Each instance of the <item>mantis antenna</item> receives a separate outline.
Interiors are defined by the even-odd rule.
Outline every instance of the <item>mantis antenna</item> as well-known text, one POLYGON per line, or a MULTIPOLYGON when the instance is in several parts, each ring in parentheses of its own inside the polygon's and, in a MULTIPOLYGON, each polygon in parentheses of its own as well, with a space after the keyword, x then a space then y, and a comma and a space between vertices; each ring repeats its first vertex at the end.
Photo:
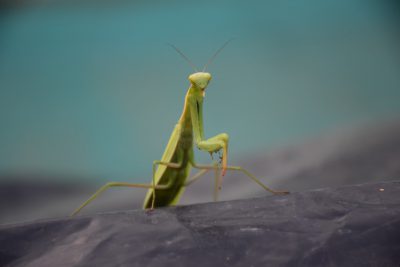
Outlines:
POLYGON ((196 67, 187 56, 184 55, 183 52, 181 52, 176 46, 172 45, 174 44, 166 43, 170 46, 185 59, 189 64, 195 71, 195 72, 199 72, 198 71, 196 67))
POLYGON ((235 38, 232 38, 230 39, 223 44, 214 54, 209 60, 202 70, 203 72, 207 70, 206 69, 212 62, 221 51, 235 38))

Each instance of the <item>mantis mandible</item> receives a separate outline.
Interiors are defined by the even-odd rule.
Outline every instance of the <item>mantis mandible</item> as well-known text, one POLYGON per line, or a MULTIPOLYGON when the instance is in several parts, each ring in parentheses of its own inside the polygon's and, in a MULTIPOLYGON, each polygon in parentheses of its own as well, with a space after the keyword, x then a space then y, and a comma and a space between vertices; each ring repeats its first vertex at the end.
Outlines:
MULTIPOLYGON (((288 194, 288 191, 275 191, 265 185, 257 178, 245 169, 239 166, 227 166, 229 137, 225 132, 205 140, 203 128, 203 100, 205 96, 205 91, 212 77, 210 73, 205 72, 206 68, 216 56, 229 42, 229 40, 215 52, 204 68, 201 72, 197 71, 189 76, 190 85, 185 97, 184 105, 182 113, 170 137, 164 152, 160 160, 154 160, 152 167, 152 182, 149 184, 143 184, 120 182, 111 182, 107 183, 103 186, 78 208, 71 214, 74 215, 91 202, 107 189, 111 187, 123 187, 144 188, 148 189, 143 205, 143 209, 153 209, 157 207, 163 207, 177 204, 185 188, 211 170, 215 171, 215 179, 214 202, 218 197, 218 191, 221 187, 221 175, 224 176, 227 170, 241 172, 260 186, 266 190, 274 194, 288 194), (193 142, 199 149, 212 154, 222 151, 222 155, 220 164, 216 163, 209 165, 205 165, 197 164, 194 159, 193 142), (192 167, 199 170, 193 177, 188 178, 192 167)), ((189 59, 178 49, 175 46, 171 45, 180 55, 192 65, 189 59)))

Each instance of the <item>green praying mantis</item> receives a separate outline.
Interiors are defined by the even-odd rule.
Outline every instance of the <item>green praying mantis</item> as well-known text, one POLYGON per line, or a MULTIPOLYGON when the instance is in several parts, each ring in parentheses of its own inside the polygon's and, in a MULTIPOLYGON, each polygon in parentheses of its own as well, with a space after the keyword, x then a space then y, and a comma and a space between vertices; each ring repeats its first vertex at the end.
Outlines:
MULTIPOLYGON (((149 209, 153 210, 154 208, 175 205, 178 203, 185 188, 210 171, 214 171, 215 177, 214 202, 218 197, 218 192, 221 188, 222 178, 225 174, 227 170, 241 172, 260 186, 266 190, 274 194, 287 194, 290 192, 284 191, 275 191, 265 185, 257 178, 245 169, 239 166, 228 166, 228 154, 229 136, 225 132, 205 140, 203 126, 203 100, 205 96, 205 91, 212 77, 210 73, 205 72, 207 67, 224 47, 231 41, 229 40, 217 50, 205 66, 201 72, 197 71, 189 76, 190 86, 186 94, 184 104, 183 111, 178 121, 173 130, 161 159, 153 161, 152 170, 152 180, 150 184, 144 184, 120 182, 111 182, 107 183, 103 186, 78 208, 71 214, 74 215, 95 199, 103 192, 112 187, 121 187, 144 188, 148 189, 143 205, 143 209, 149 209), (208 152, 212 158, 212 154, 222 151, 220 162, 209 165, 197 164, 194 159, 193 142, 201 150, 208 152), (200 171, 188 179, 192 167, 200 171)), ((175 46, 171 45, 179 54, 193 66, 190 60, 178 49, 175 46)))

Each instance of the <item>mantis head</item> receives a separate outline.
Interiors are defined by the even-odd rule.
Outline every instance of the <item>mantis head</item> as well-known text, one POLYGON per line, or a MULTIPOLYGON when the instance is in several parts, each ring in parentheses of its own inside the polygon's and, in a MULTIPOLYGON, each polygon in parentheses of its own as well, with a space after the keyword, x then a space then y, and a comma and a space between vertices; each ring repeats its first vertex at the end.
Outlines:
POLYGON ((212 77, 210 73, 206 72, 198 72, 191 74, 188 78, 192 86, 200 89, 203 90, 207 87, 212 77))

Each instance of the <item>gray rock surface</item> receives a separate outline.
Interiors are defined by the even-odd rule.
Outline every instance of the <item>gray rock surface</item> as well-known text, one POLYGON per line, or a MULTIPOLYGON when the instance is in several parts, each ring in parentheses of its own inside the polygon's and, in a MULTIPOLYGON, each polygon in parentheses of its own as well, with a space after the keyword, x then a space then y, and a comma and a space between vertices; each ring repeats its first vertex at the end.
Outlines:
POLYGON ((285 196, 272 196, 242 200, 164 208, 149 212, 138 210, 117 212, 12 225, 0 226, 0 266, 16 267, 21 266, 37 267, 54 266, 263 266, 399 266, 400 260, 400 182, 382 182, 295 193, 285 196))

